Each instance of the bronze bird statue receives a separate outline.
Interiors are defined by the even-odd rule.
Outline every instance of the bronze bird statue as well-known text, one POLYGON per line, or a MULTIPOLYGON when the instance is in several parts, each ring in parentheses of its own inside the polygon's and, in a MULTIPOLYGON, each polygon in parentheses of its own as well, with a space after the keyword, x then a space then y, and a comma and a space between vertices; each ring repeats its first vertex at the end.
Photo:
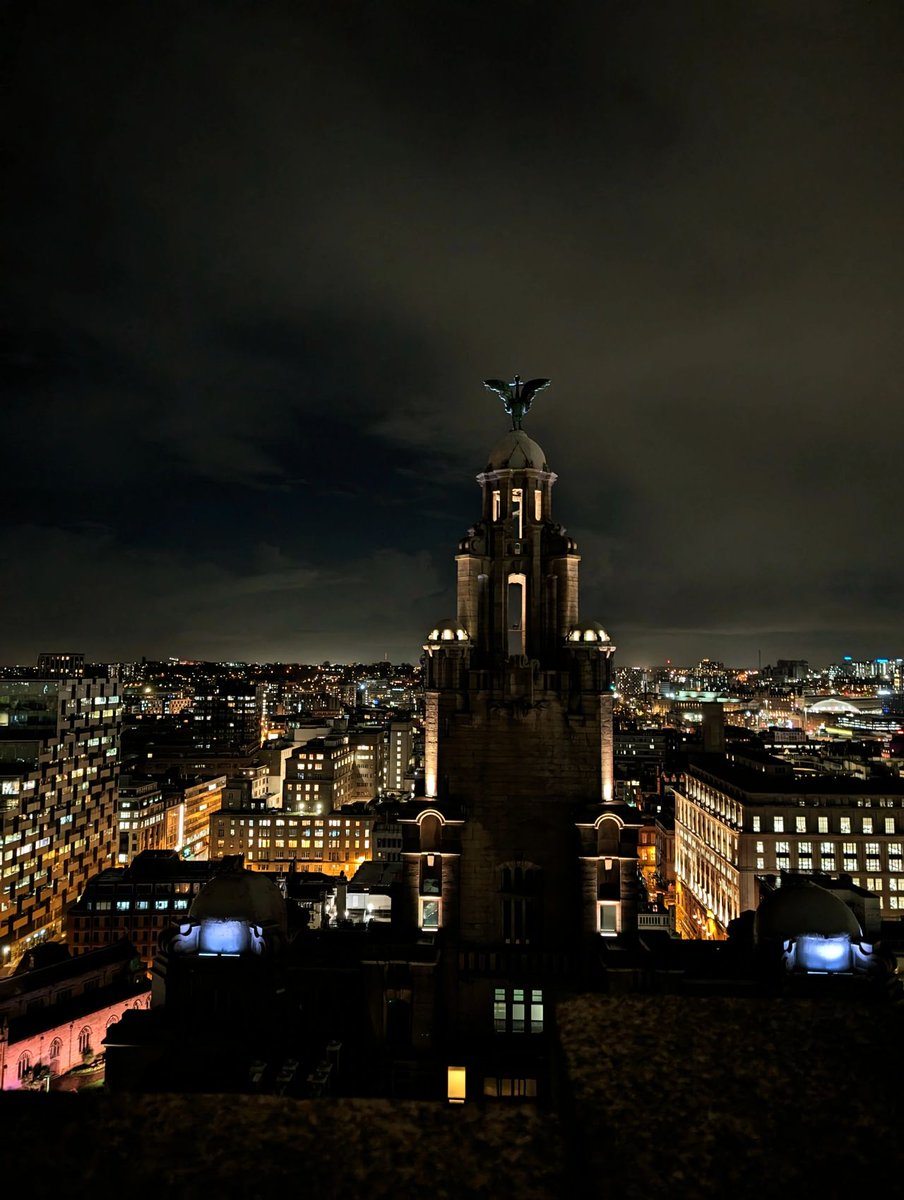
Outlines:
POLYGON ((505 410, 512 418, 512 430, 522 429, 522 419, 530 408, 535 395, 550 385, 551 379, 536 378, 525 382, 516 374, 512 382, 508 384, 501 380, 491 379, 484 380, 484 386, 498 395, 502 399, 505 410))

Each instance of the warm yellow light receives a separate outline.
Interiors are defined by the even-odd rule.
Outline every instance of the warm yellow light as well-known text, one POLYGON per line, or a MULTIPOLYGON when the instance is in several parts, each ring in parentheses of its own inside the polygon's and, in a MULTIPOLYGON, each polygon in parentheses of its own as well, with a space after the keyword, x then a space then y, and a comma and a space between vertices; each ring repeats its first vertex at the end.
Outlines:
POLYGON ((464 1103, 466 1096, 466 1068, 449 1066, 447 1073, 448 1083, 447 1092, 449 1103, 464 1103))

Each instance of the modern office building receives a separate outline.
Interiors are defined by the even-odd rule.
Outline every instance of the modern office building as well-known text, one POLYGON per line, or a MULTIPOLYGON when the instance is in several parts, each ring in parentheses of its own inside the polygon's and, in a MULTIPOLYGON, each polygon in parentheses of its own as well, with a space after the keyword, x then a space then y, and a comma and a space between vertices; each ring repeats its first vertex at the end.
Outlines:
POLYGON ((166 848, 166 808, 160 782, 152 777, 122 775, 119 782, 117 807, 119 836, 118 841, 117 862, 121 865, 129 864, 135 856, 144 851, 166 848))
POLYGON ((0 871, 0 940, 4 961, 15 961, 38 941, 61 936, 66 909, 76 900, 90 876, 115 863, 118 850, 117 797, 121 700, 116 676, 0 680, 0 844, 3 850, 0 871))
POLYGON ((320 814, 300 813, 278 809, 217 811, 210 816, 210 840, 212 857, 243 856, 246 868, 259 871, 274 872, 290 869, 352 875, 361 863, 373 857, 372 833, 376 817, 374 812, 364 804, 354 804, 320 814))
POLYGON ((167 780, 162 784, 166 821, 166 848, 174 849, 187 859, 207 859, 210 855, 209 833, 211 817, 221 810, 223 793, 227 780, 226 775, 204 776, 193 779, 167 780))
POLYGON ((252 684, 230 681, 201 691, 195 695, 191 705, 191 737, 194 750, 239 754, 259 750, 263 735, 263 689, 252 684))

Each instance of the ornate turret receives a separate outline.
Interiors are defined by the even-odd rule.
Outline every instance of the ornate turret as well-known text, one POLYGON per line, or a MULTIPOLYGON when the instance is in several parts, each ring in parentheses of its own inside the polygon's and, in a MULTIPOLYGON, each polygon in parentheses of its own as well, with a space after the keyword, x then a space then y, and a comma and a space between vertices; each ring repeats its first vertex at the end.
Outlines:
MULTIPOLYGON (((458 544, 457 615, 437 626, 426 642, 427 734, 427 789, 430 796, 463 794, 477 782, 457 778, 451 759, 438 746, 439 709, 473 713, 485 702, 495 711, 539 712, 555 709, 567 725, 589 720, 597 725, 596 765, 588 776, 584 761, 571 781, 560 772, 555 785, 563 794, 612 798, 611 729, 612 643, 600 624, 579 624, 578 580, 580 556, 575 542, 552 517, 552 489, 556 478, 541 447, 520 426, 536 392, 548 386, 549 380, 534 379, 523 385, 518 375, 510 385, 487 379, 485 386, 500 395, 515 425, 493 447, 477 480, 482 492, 481 517, 458 544)), ((509 792, 535 786, 536 780, 511 776, 504 781, 509 792)), ((523 763, 525 750, 517 751, 523 763)))

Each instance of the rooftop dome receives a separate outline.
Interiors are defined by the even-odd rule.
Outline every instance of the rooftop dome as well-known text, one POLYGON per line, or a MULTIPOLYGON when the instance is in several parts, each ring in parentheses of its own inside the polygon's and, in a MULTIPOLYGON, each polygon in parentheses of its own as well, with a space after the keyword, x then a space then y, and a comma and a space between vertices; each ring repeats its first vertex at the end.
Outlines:
POLYGON ((515 470, 527 468, 548 471, 545 453, 539 445, 519 429, 509 431, 499 440, 490 453, 486 471, 507 470, 515 470))
POLYGON ((428 641, 468 641, 468 632, 461 627, 457 620, 448 617, 437 623, 428 635, 428 641))
POLYGON ((261 927, 276 925, 286 929, 286 904, 278 886, 264 874, 243 869, 234 871, 224 871, 214 876, 201 890, 191 906, 188 918, 192 921, 230 921, 241 920, 261 927))
POLYGON ((567 636, 567 641, 572 643, 585 642, 609 642, 610 638, 607 632, 599 622, 588 622, 583 625, 574 627, 570 630, 567 636))
POLYGON ((803 936, 808 934, 829 937, 846 934, 858 942, 863 935, 853 911, 837 896, 808 880, 797 883, 783 886, 765 898, 756 910, 754 921, 754 940, 786 940, 803 936))

